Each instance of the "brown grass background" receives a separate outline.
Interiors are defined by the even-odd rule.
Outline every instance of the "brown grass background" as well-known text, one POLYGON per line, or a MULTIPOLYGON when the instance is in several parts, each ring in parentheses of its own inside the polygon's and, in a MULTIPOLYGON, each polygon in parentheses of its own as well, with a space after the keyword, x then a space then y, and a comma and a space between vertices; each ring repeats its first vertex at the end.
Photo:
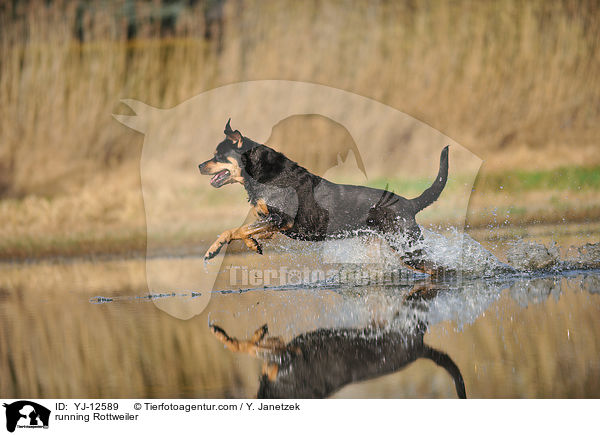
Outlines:
MULTIPOLYGON (((280 79, 312 82, 339 88, 381 101, 434 127, 485 159, 472 200, 469 221, 475 227, 498 221, 512 223, 596 219, 600 214, 597 191, 552 192, 548 189, 525 193, 487 188, 486 178, 514 169, 551 170, 563 166, 600 166, 598 149, 600 102, 600 8, 596 1, 477 1, 429 2, 266 1, 180 2, 114 1, 82 7, 77 2, 33 0, 0 4, 0 221, 0 249, 3 258, 24 258, 43 255, 142 251, 144 246, 144 217, 138 167, 143 137, 117 123, 111 113, 130 113, 118 100, 131 97, 165 109, 213 87, 245 80, 280 79), (212 37, 206 40, 204 10, 211 4, 222 4, 223 25, 220 39, 216 25, 211 24, 212 37), (169 29, 156 17, 171 4, 181 5, 182 13, 169 29), (134 5, 138 27, 135 38, 127 38, 126 9, 134 5), (517 215, 509 211, 517 205, 528 208, 517 215)), ((306 147, 318 150, 324 133, 316 128, 306 147)), ((374 142, 372 151, 385 157, 392 151, 374 142)), ((306 153, 318 161, 318 152, 306 153)), ((301 125, 296 133, 307 133, 301 125)))
MULTIPOLYGON (((419 119, 485 159, 471 201, 467 222, 490 249, 516 235, 576 244, 599 240, 600 190, 583 183, 565 190, 552 185, 526 190, 510 187, 514 170, 555 172, 562 167, 589 168, 594 178, 600 171, 600 55, 600 5, 594 0, 411 1, 291 1, 225 0, 221 39, 213 23, 211 38, 205 39, 205 7, 214 1, 183 2, 114 0, 101 3, 39 0, 0 2, 0 260, 22 260, 40 257, 144 253, 146 232, 139 168, 143 137, 113 120, 111 113, 132 114, 118 100, 131 97, 156 107, 170 108, 210 88, 246 80, 281 79, 320 83, 375 99, 419 119), (185 7, 171 29, 160 24, 160 11, 172 5, 185 7), (133 4, 137 20, 137 36, 128 39, 126 12, 133 4), (544 221, 559 225, 525 227, 544 221)), ((22 267, 0 264, 0 394, 4 397, 210 397, 252 395, 256 391, 259 362, 229 354, 208 333, 206 316, 186 321, 172 318, 147 301, 93 306, 87 301, 94 296, 137 296, 146 292, 143 261, 41 264, 22 267)), ((561 299, 523 308, 505 293, 488 314, 458 333, 449 325, 434 325, 425 341, 450 353, 462 369, 470 397, 598 397, 600 381, 597 359, 598 298, 565 279, 561 283, 561 299)), ((366 396, 455 397, 449 377, 429 362, 418 362, 401 373, 342 390, 337 397, 366 396)), ((243 192, 233 189, 214 192, 201 226, 208 234, 164 235, 167 249, 210 239, 226 226, 227 202, 244 201, 243 192)), ((308 145, 298 157, 305 164, 327 168, 318 158, 324 139, 343 140, 325 127, 299 125, 288 131, 308 145)), ((421 223, 446 224, 451 211, 452 189, 449 184, 447 200, 421 223)), ((372 151, 385 158, 394 151, 374 142, 372 151)), ((420 193, 409 184, 405 196, 420 193)), ((415 174, 398 175, 410 181, 415 174)))

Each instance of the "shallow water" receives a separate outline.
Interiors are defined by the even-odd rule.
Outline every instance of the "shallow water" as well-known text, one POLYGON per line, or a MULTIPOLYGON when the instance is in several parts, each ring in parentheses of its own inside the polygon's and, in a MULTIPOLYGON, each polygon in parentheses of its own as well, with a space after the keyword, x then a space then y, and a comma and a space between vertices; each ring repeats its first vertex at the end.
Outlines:
MULTIPOLYGON (((447 266, 460 265, 462 273, 434 283, 414 274, 395 276, 382 274, 395 270, 395 260, 377 243, 340 241, 317 248, 275 240, 260 258, 251 254, 228 254, 206 310, 189 320, 172 317, 160 308, 162 303, 192 304, 199 296, 189 289, 148 297, 143 261, 71 262, 0 266, 0 394, 4 397, 255 397, 259 391, 264 395, 358 397, 457 397, 459 380, 463 380, 467 397, 600 397, 600 272, 594 263, 594 248, 568 250, 568 244, 558 236, 557 252, 545 239, 546 252, 528 238, 518 237, 499 250, 490 249, 489 243, 463 239, 463 249, 457 250, 455 238, 462 235, 447 230, 442 238, 432 232, 425 239, 447 266), (209 330, 209 324, 217 324, 232 337, 247 341, 256 329, 267 323, 270 337, 281 337, 280 343, 269 351, 264 341, 260 357, 229 351, 209 330), (284 284, 248 277, 245 285, 242 271, 282 267, 313 270, 317 268, 341 271, 338 281, 317 275, 284 284), (262 376, 264 360, 266 368, 277 366, 277 375, 272 379, 262 376)), ((575 238, 578 245, 597 241, 597 235, 575 238)), ((151 261, 168 261, 185 268, 186 257, 151 261)))

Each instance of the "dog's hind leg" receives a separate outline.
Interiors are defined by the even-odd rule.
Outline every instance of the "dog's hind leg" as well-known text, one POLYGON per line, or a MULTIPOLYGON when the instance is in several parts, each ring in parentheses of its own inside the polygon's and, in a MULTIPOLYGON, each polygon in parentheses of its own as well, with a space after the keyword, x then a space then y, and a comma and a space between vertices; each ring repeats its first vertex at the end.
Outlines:
POLYGON ((433 283, 428 280, 423 280, 415 283, 410 291, 403 297, 403 302, 407 302, 421 300, 428 300, 432 299, 437 296, 440 290, 439 286, 433 283))
POLYGON ((415 223, 414 227, 398 229, 397 231, 405 235, 406 239, 402 246, 398 246, 398 242, 394 239, 395 234, 391 233, 386 233, 384 237, 392 249, 399 253, 402 261, 408 268, 418 272, 434 276, 438 274, 439 270, 432 261, 428 260, 425 252, 422 247, 423 241, 423 237, 420 229, 415 223))

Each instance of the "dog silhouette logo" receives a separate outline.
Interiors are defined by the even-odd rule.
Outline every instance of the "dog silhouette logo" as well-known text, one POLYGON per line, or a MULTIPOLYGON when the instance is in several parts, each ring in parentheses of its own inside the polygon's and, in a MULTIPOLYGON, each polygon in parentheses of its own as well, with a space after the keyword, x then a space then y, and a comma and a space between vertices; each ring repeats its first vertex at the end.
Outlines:
POLYGON ((16 428, 48 428, 51 411, 43 406, 31 401, 22 400, 7 404, 2 404, 6 409, 6 427, 9 432, 14 432, 16 428))
MULTIPOLYGON (((146 282, 149 293, 161 295, 180 295, 185 297, 159 297, 151 299, 158 308, 179 319, 190 319, 207 309, 212 293, 229 285, 222 268, 228 244, 208 261, 203 260, 207 249, 214 244, 218 234, 229 228, 241 228, 248 219, 248 202, 237 196, 242 192, 236 188, 214 191, 209 182, 199 177, 199 163, 215 155, 215 146, 224 140, 223 124, 230 118, 240 134, 258 144, 270 145, 293 161, 334 183, 344 184, 347 177, 364 184, 382 180, 389 181, 390 192, 406 192, 401 176, 430 178, 438 169, 438 157, 443 147, 451 144, 453 168, 460 168, 460 182, 453 182, 454 199, 447 203, 457 227, 463 229, 473 184, 482 160, 459 144, 425 123, 380 102, 335 88, 310 83, 279 80, 259 80, 231 84, 206 91, 171 108, 161 109, 130 98, 122 100, 129 114, 114 114, 115 119, 144 136, 140 162, 140 178, 146 218, 146 282), (188 246, 178 255, 171 255, 171 239, 174 245, 188 246)), ((330 263, 348 262, 337 244, 323 246, 323 261, 330 263)), ((254 270, 278 269, 279 258, 267 255, 250 260, 254 270)), ((281 196, 287 214, 295 218, 297 208, 296 193, 281 196)), ((312 209, 324 215, 329 204, 314 200, 312 209)), ((363 256, 355 252, 351 262, 359 262, 363 256)), ((214 179, 215 184, 228 181, 222 176, 214 179)), ((327 229, 332 225, 343 221, 329 219, 327 229)), ((327 197, 326 190, 315 198, 327 197)), ((317 191, 328 183, 314 186, 317 191)))

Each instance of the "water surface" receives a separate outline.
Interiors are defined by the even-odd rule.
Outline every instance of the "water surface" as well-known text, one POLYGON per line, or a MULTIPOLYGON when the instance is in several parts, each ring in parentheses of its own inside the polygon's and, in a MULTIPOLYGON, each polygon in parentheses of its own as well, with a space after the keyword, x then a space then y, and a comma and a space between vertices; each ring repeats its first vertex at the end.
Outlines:
MULTIPOLYGON (((157 307, 161 301, 194 302, 193 289, 148 297, 142 260, 92 262, 74 261, 0 266, 0 394, 4 397, 193 397, 255 397, 259 391, 300 396, 428 398, 457 397, 457 376, 463 380, 467 397, 600 397, 600 272, 591 267, 557 267, 529 272, 476 274, 429 284, 418 276, 397 284, 317 284, 243 288, 231 282, 229 266, 258 264, 251 253, 228 256, 207 308, 199 315, 185 321, 171 316, 157 307), (218 325, 232 337, 247 341, 260 326, 268 325, 268 337, 280 337, 281 351, 259 357, 229 351, 212 333, 208 324, 218 325), (280 368, 271 385, 263 376, 264 366, 280 368)), ((271 248, 261 261, 278 265, 301 261, 302 253, 271 248)), ((507 264, 507 259, 486 256, 487 249, 475 254, 474 264, 507 264)), ((172 262, 185 262, 186 258, 171 258, 172 262)))

